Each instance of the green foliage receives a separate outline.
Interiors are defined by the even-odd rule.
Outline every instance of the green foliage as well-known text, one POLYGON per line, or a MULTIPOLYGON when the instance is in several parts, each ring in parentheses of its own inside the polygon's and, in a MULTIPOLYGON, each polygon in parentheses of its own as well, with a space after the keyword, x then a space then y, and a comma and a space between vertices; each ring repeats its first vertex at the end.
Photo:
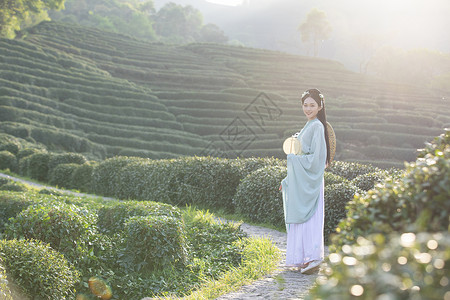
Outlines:
POLYGON ((8 282, 6 272, 2 258, 0 258, 0 299, 5 300, 13 300, 10 289, 8 285, 8 282))
POLYGON ((390 175, 388 171, 383 170, 379 170, 381 171, 366 173, 367 174, 362 174, 358 176, 351 181, 351 183, 360 189, 364 191, 367 191, 371 189, 378 183, 382 183, 390 175))
POLYGON ((77 153, 64 153, 60 154, 53 154, 50 158, 48 164, 49 172, 51 173, 52 172, 54 168, 61 164, 76 164, 80 165, 86 163, 87 161, 85 157, 81 154, 77 153))
POLYGON ((248 236, 241 230, 239 223, 225 223, 215 220, 214 216, 207 211, 196 211, 189 208, 184 214, 184 218, 186 220, 186 228, 190 255, 193 259, 193 263, 196 269, 195 270, 200 277, 206 276, 216 279, 228 269, 230 265, 235 266, 240 264, 242 257, 242 253, 243 243, 238 243, 241 239, 248 236))
POLYGON ((326 276, 318 281, 318 285, 311 291, 310 298, 333 299, 337 297, 347 299, 350 295, 364 299, 384 298, 401 299, 443 299, 448 293, 448 268, 450 257, 449 247, 450 243, 448 210, 450 211, 450 137, 450 131, 446 130, 444 134, 438 137, 422 151, 415 163, 408 164, 404 175, 396 179, 390 178, 365 194, 356 196, 349 204, 347 218, 340 223, 337 229, 338 234, 333 237, 332 253, 327 260, 329 266, 325 271, 326 276))
POLYGON ((324 182, 325 186, 330 185, 348 182, 348 179, 345 178, 341 176, 327 171, 329 169, 325 169, 327 170, 324 173, 324 182))
POLYGON ((336 175, 343 177, 348 180, 352 180, 360 175, 378 171, 382 171, 377 168, 370 165, 367 165, 351 162, 335 161, 328 167, 327 171, 336 175))
POLYGON ((449 225, 448 214, 450 203, 446 200, 450 199, 450 149, 448 142, 449 130, 443 135, 436 139, 433 145, 429 145, 422 153, 415 163, 409 164, 403 177, 395 181, 391 178, 386 180, 384 184, 357 197, 349 203, 349 211, 346 219, 340 224, 338 229, 339 235, 334 243, 338 246, 354 242, 358 236, 362 236, 372 233, 388 233, 394 231, 404 232, 414 230, 434 232, 448 230, 449 225))
POLYGON ((4 233, 5 226, 10 218, 16 217, 21 211, 25 209, 33 203, 33 201, 27 197, 27 195, 23 193, 7 192, 4 191, 0 193, 0 233, 4 233))
POLYGON ((95 162, 87 162, 85 163, 77 166, 74 170, 70 179, 70 185, 75 189, 77 189, 84 192, 90 192, 93 190, 92 185, 92 174, 96 164, 95 162))
POLYGON ((64 0, 45 0, 47 1, 36 0, 14 1, 7 0, 0 3, 0 36, 10 38, 14 38, 16 35, 16 31, 18 31, 27 23, 33 22, 32 20, 34 16, 44 13, 48 9, 60 9, 64 7, 64 0))
POLYGON ((308 299, 352 299, 356 297, 360 299, 376 299, 380 298, 393 299, 444 299, 448 293, 448 278, 450 259, 450 235, 446 232, 432 234, 428 233, 405 233, 401 234, 397 233, 386 236, 379 234, 370 235, 365 238, 359 237, 353 245, 345 245, 343 253, 333 253, 327 259, 328 266, 325 270, 328 279, 323 278, 317 281, 317 285, 310 292, 308 299))
POLYGON ((115 158, 108 159, 102 162, 93 170, 92 177, 92 187, 94 192, 101 195, 108 196, 115 196, 117 192, 117 189, 120 184, 121 180, 121 174, 120 172, 122 168, 137 158, 121 157, 113 157, 115 158))
POLYGON ((75 293, 74 285, 79 281, 80 275, 73 266, 68 263, 64 256, 53 249, 49 245, 36 240, 0 240, 0 251, 2 255, 4 265, 12 281, 19 286, 30 296, 34 299, 60 299, 75 298, 75 293))
POLYGON ((17 161, 16 157, 13 153, 3 150, 5 151, 0 151, 0 170, 4 170, 8 169, 13 172, 15 172, 17 168, 17 161))
POLYGON ((166 216, 135 216, 128 219, 125 224, 124 233, 126 246, 124 256, 121 262, 128 269, 145 272, 170 267, 181 267, 185 265, 187 261, 186 236, 184 224, 180 219, 166 216))
POLYGON ((251 173, 244 178, 240 184, 234 197, 233 202, 236 207, 237 212, 244 215, 253 221, 266 222, 278 226, 283 226, 284 222, 284 215, 282 199, 279 187, 282 180, 287 175, 286 168, 278 166, 268 166, 270 167, 261 168, 251 173))
POLYGON ((71 163, 61 163, 63 164, 59 164, 50 171, 49 175, 49 179, 48 181, 51 185, 68 189, 72 189, 76 187, 72 184, 72 178, 73 174, 77 169, 80 165, 79 164, 71 163))
POLYGON ((0 190, 7 191, 25 192, 26 191, 28 190, 28 187, 25 185, 19 182, 16 182, 12 180, 2 180, 5 178, 0 178, 0 190))
POLYGON ((21 166, 22 171, 24 171, 27 173, 21 173, 39 181, 45 182, 48 178, 48 170, 49 172, 48 163, 50 159, 51 155, 50 153, 39 152, 41 153, 36 153, 26 158, 26 166, 21 166))
POLYGON ((360 192, 359 188, 355 186, 349 182, 341 182, 343 183, 338 183, 327 185, 326 184, 324 193, 325 213, 324 238, 326 243, 328 243, 330 235, 334 233, 337 226, 342 219, 346 217, 346 208, 347 204, 351 201, 356 193, 360 192))
POLYGON ((100 231, 108 234, 112 234, 124 230, 124 224, 130 217, 137 216, 165 216, 180 219, 181 214, 179 209, 170 205, 154 202, 147 201, 143 202, 133 201, 128 201, 126 202, 122 202, 112 205, 104 206, 98 210, 98 216, 97 225, 100 231))
POLYGON ((96 223, 95 216, 88 209, 66 204, 48 203, 47 205, 37 204, 28 207, 13 218, 10 221, 5 232, 9 238, 15 238, 36 239, 50 244, 52 248, 62 253, 74 263, 79 259, 80 253, 86 249, 85 246, 91 242, 95 233, 94 223, 96 223))

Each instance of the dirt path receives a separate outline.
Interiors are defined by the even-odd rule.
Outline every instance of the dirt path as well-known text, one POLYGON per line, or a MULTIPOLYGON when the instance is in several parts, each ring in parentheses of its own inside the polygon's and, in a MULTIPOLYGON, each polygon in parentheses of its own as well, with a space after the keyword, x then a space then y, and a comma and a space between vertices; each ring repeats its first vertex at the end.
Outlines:
MULTIPOLYGON (((250 225, 245 223, 241 225, 242 230, 250 236, 270 238, 282 252, 282 258, 276 271, 268 275, 261 279, 254 282, 250 285, 243 286, 238 291, 232 292, 217 298, 219 300, 243 299, 241 300, 260 299, 280 300, 303 299, 307 295, 309 290, 314 284, 317 277, 320 276, 319 272, 309 275, 304 275, 294 269, 284 267, 285 262, 286 240, 286 233, 263 227, 250 225)), ((68 193, 77 196, 82 196, 99 197, 91 195, 58 189, 56 188, 30 182, 1 173, 0 177, 8 178, 20 182, 39 188, 43 188, 52 189, 62 193, 68 193)), ((328 248, 325 246, 325 255, 328 255, 328 248)), ((106 199, 112 198, 100 197, 106 199)))

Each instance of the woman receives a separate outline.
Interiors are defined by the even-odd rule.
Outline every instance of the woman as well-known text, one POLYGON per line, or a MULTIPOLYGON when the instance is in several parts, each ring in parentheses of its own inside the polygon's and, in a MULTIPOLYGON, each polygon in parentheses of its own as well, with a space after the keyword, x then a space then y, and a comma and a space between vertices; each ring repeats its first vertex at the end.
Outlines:
POLYGON ((300 141, 302 150, 299 155, 287 154, 287 176, 282 182, 280 188, 282 190, 287 236, 286 265, 298 267, 301 272, 308 274, 315 270, 323 262, 324 252, 324 240, 323 236, 324 218, 324 170, 330 161, 330 156, 324 98, 318 89, 310 89, 303 93, 301 100, 304 113, 308 120, 303 129, 295 135, 300 141))

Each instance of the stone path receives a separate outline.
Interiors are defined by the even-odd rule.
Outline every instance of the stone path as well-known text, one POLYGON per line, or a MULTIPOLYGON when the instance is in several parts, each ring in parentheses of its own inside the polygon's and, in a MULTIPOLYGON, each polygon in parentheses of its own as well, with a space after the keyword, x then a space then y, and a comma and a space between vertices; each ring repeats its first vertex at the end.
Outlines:
MULTIPOLYGON (((263 227, 249 225, 245 223, 241 225, 242 230, 251 236, 262 237, 269 237, 282 252, 282 258, 276 271, 271 274, 267 275, 263 278, 254 282, 250 285, 243 286, 239 290, 222 296, 217 298, 219 300, 242 299, 242 300, 259 299, 281 300, 304 299, 310 289, 314 284, 317 277, 320 276, 320 270, 310 275, 304 275, 295 269, 283 267, 285 263, 286 241, 286 233, 281 232, 263 227)), ((325 255, 328 255, 328 247, 325 247, 325 255)))
MULTIPOLYGON (((218 300, 248 300, 253 299, 284 300, 303 299, 307 295, 309 290, 314 284, 317 277, 320 276, 320 270, 310 275, 301 274, 297 269, 284 267, 285 262, 286 242, 286 233, 275 230, 243 223, 240 228, 250 236, 255 237, 265 237, 271 239, 282 252, 282 258, 276 271, 253 283, 242 287, 238 290, 216 298, 218 300)), ((20 182, 36 187, 52 189, 62 193, 69 193, 78 196, 89 196, 98 197, 96 196, 57 189, 53 187, 49 187, 24 180, 0 173, 0 177, 8 178, 20 182)), ((328 248, 325 246, 325 255, 328 255, 328 248)), ((105 197, 101 197, 105 199, 112 199, 105 197)))

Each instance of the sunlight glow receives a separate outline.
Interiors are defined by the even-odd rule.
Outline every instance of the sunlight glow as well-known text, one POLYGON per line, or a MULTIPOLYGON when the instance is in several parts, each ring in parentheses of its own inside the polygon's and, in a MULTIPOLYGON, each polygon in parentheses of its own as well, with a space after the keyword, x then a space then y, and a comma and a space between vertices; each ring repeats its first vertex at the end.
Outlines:
POLYGON ((237 6, 242 4, 243 0, 206 0, 206 1, 211 3, 223 5, 230 6, 237 6))

